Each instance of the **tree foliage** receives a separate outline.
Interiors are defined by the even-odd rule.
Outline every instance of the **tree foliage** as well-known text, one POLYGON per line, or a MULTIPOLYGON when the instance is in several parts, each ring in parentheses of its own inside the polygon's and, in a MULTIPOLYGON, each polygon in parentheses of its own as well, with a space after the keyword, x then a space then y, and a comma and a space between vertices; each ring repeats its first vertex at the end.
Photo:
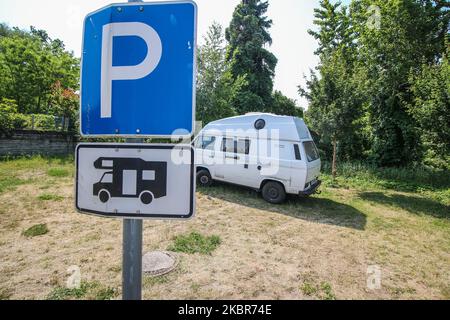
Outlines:
POLYGON ((319 145, 329 159, 333 153, 333 148, 338 148, 339 156, 346 159, 359 159, 363 157, 363 134, 360 120, 364 113, 361 94, 358 89, 360 76, 355 69, 356 59, 356 51, 353 39, 353 31, 350 27, 346 9, 339 9, 340 3, 333 4, 328 0, 322 0, 319 8, 315 9, 315 22, 319 27, 318 31, 308 30, 319 43, 316 53, 321 60, 317 69, 319 76, 312 72, 310 79, 307 79, 307 89, 299 88, 300 94, 308 99, 310 103, 307 113, 308 122, 320 136, 319 145))
POLYGON ((420 135, 426 164, 441 168, 450 169, 450 67, 449 60, 450 48, 447 48, 447 52, 442 61, 435 64, 423 64, 417 73, 411 73, 410 78, 411 87, 410 91, 413 97, 412 101, 408 106, 408 112, 416 122, 416 129, 420 135))
POLYGON ((10 133, 13 129, 20 128, 24 126, 26 121, 22 115, 17 112, 17 105, 15 101, 11 99, 2 98, 0 102, 0 134, 6 134, 10 133))
POLYGON ((244 79, 245 83, 233 99, 233 106, 238 114, 242 114, 251 111, 267 111, 272 109, 272 101, 273 79, 277 62, 276 57, 264 47, 271 44, 272 40, 268 30, 272 26, 272 21, 265 16, 268 6, 268 1, 254 0, 244 0, 235 8, 231 22, 225 33, 228 44, 226 55, 226 60, 230 65, 230 71, 233 81, 240 79, 244 79))
POLYGON ((269 112, 280 115, 286 115, 290 116, 303 117, 303 109, 297 106, 295 101, 283 95, 281 91, 275 90, 272 96, 272 103, 268 110, 269 112))
POLYGON ((448 120, 441 115, 448 114, 448 75, 443 57, 448 36, 449 6, 446 1, 420 0, 353 0, 348 8, 328 0, 322 0, 319 8, 315 10, 315 20, 318 30, 309 32, 319 43, 316 53, 320 58, 320 64, 308 80, 306 88, 301 88, 299 93, 309 98, 310 104, 307 114, 308 121, 327 145, 332 136, 340 142, 338 150, 339 156, 352 159, 366 156, 380 166, 400 166, 421 162, 432 154, 448 157, 448 140, 444 129, 436 127, 437 122, 443 127, 448 120))
POLYGON ((225 42, 222 25, 213 22, 204 38, 204 43, 198 50, 197 102, 196 107, 197 119, 206 124, 211 121, 230 116, 236 115, 236 112, 232 105, 232 101, 239 90, 243 83, 242 78, 232 79, 228 64, 225 59, 225 42))
POLYGON ((197 97, 197 120, 201 120, 205 124, 211 121, 222 118, 240 114, 250 111, 261 111, 270 112, 283 115, 302 116, 302 109, 296 106, 296 102, 283 95, 280 91, 273 92, 271 87, 267 99, 268 103, 264 104, 263 99, 255 93, 249 91, 249 78, 246 73, 243 74, 233 75, 234 60, 227 60, 227 52, 230 52, 230 46, 226 47, 222 26, 217 23, 213 23, 210 27, 204 39, 204 44, 199 47, 198 56, 197 97), (258 108, 254 109, 256 105, 264 105, 264 108, 258 108))
POLYGON ((63 88, 69 88, 74 91, 78 90, 79 74, 79 59, 74 57, 73 53, 66 50, 62 41, 58 39, 51 39, 45 31, 31 27, 29 32, 24 31, 1 24, 0 33, 0 98, 6 98, 16 100, 19 113, 51 113, 51 96, 52 86, 58 81, 63 88))

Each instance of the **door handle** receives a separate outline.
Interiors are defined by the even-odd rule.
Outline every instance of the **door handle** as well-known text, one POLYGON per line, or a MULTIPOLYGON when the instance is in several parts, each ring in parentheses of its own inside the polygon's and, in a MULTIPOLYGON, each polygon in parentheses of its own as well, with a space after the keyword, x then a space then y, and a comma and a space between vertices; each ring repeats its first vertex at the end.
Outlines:
POLYGON ((258 165, 257 168, 257 170, 261 170, 262 166, 261 168, 261 165, 258 165))
POLYGON ((230 156, 226 155, 225 158, 228 158, 237 160, 240 158, 237 156, 230 156))

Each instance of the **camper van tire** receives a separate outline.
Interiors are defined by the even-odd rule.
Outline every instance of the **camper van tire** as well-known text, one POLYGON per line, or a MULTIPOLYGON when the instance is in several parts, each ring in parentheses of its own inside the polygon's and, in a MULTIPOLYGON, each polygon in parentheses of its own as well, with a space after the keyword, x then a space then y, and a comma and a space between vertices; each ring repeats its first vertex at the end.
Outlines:
POLYGON ((139 197, 142 203, 148 205, 146 204, 150 204, 153 200, 154 197, 150 191, 143 191, 140 195, 139 197))
POLYGON ((285 200, 286 196, 286 193, 282 184, 278 182, 274 181, 268 181, 263 185, 262 192, 263 199, 270 203, 277 204, 281 203, 285 200))
POLYGON ((197 183, 202 186, 209 187, 207 186, 211 186, 212 182, 212 178, 208 170, 204 169, 202 169, 197 172, 197 183))
POLYGON ((98 196, 100 200, 102 203, 106 203, 110 198, 110 194, 107 190, 103 189, 99 191, 98 196))

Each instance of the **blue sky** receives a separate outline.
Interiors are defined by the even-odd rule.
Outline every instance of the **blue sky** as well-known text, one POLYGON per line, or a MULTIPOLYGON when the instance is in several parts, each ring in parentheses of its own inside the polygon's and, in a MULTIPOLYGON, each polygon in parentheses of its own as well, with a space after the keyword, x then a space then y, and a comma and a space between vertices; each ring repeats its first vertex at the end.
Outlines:
MULTIPOLYGON (((319 0, 271 0, 267 15, 273 20, 273 26, 270 31, 274 42, 269 49, 278 57, 275 81, 275 89, 279 90, 289 97, 296 100, 300 106, 306 107, 306 102, 298 96, 297 85, 304 85, 303 74, 309 74, 309 69, 314 67, 319 61, 313 53, 316 47, 314 39, 307 33, 308 29, 313 27, 313 9, 318 6, 319 0)), ((64 41, 67 49, 73 50, 76 56, 80 56, 82 32, 82 21, 86 14, 111 3, 111 1, 102 0, 0 0, 0 21, 22 28, 27 28, 31 25, 47 31, 52 38, 58 38, 64 41)), ((214 20, 226 27, 229 23, 234 9, 240 0, 196 0, 198 7, 198 33, 199 43, 203 42, 202 37, 206 32, 208 27, 214 20)))

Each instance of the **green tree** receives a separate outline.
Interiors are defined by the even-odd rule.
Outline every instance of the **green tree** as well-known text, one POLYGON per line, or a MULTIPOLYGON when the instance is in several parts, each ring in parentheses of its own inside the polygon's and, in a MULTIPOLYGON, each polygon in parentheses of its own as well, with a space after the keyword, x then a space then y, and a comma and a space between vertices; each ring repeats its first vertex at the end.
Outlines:
POLYGON ((17 129, 24 128, 26 121, 25 117, 17 112, 17 105, 15 101, 10 99, 2 98, 0 102, 0 134, 9 134, 12 130, 17 129))
POLYGON ((310 104, 306 114, 307 121, 311 126, 320 136, 320 147, 324 151, 327 158, 332 158, 332 171, 334 177, 336 174, 336 165, 337 157, 345 159, 353 159, 362 157, 363 144, 361 131, 362 131, 361 119, 363 112, 362 98, 355 89, 358 87, 358 77, 352 74, 353 70, 347 66, 346 59, 342 51, 338 50, 330 56, 326 62, 320 66, 320 77, 313 74, 307 82, 307 90, 300 89, 300 93, 309 100, 310 104))
POLYGON ((424 160, 426 164, 446 169, 450 169, 450 67, 449 60, 450 50, 448 47, 446 56, 439 62, 435 64, 423 64, 419 72, 410 74, 411 89, 410 90, 414 98, 412 102, 408 107, 409 114, 415 119, 417 124, 417 129, 420 133, 422 144, 424 148, 425 158, 424 160))
POLYGON ((314 19, 313 23, 318 27, 318 30, 308 30, 308 33, 316 39, 318 43, 318 47, 314 53, 320 56, 325 56, 331 53, 333 53, 342 41, 348 41, 344 36, 348 34, 346 28, 348 25, 344 23, 345 13, 339 10, 341 5, 340 1, 333 3, 329 0, 321 0, 319 3, 319 8, 314 9, 314 19))
POLYGON ((351 19, 357 35, 358 57, 358 62, 364 76, 361 81, 364 85, 364 91, 370 119, 372 140, 371 145, 371 156, 381 166, 402 166, 421 160, 420 133, 416 129, 416 122, 413 116, 408 111, 408 107, 414 98, 411 94, 409 81, 410 73, 423 63, 434 63, 439 60, 443 52, 444 40, 448 30, 449 14, 443 7, 449 4, 445 1, 419 0, 354 0, 351 5, 351 19), (379 24, 374 26, 370 22, 374 13, 371 8, 377 8, 379 24))
POLYGON ((242 84, 241 78, 234 80, 231 76, 228 65, 225 59, 225 48, 223 30, 220 24, 214 22, 210 27, 204 39, 204 45, 200 46, 198 52, 198 65, 196 109, 197 119, 201 121, 205 124, 211 121, 218 119, 235 115, 236 113, 232 105, 232 100, 242 84))
POLYGON ((306 88, 299 88, 300 95, 309 99, 309 107, 306 113, 307 121, 320 137, 319 146, 324 151, 327 158, 332 158, 332 170, 333 178, 336 174, 336 165, 337 157, 346 158, 359 158, 363 157, 362 126, 360 119, 364 113, 361 95, 359 89, 359 75, 355 68, 356 52, 353 32, 345 6, 340 9, 340 3, 333 4, 328 0, 322 0, 319 8, 315 9, 315 18, 314 23, 319 27, 317 31, 308 30, 318 42, 318 48, 315 53, 320 56, 320 62, 316 73, 312 72, 310 77, 307 81, 306 88))
POLYGON ((61 83, 58 81, 52 85, 50 96, 50 113, 53 115, 63 117, 65 121, 69 121, 68 124, 69 124, 68 129, 75 131, 75 126, 78 116, 79 100, 79 96, 71 89, 62 87, 61 83))
POLYGON ((268 6, 268 1, 254 0, 243 0, 237 6, 234 11, 231 22, 225 33, 228 44, 226 55, 226 59, 230 64, 230 70, 233 81, 240 79, 245 79, 245 85, 243 85, 233 100, 233 106, 239 114, 251 111, 266 111, 271 109, 272 101, 273 79, 277 60, 275 56, 264 47, 270 45, 272 40, 268 30, 272 26, 272 21, 265 16, 268 6))
POLYGON ((335 153, 345 159, 353 159, 367 156, 381 166, 402 166, 422 161, 424 154, 428 160, 434 155, 446 153, 443 147, 446 136, 446 129, 427 128, 426 124, 438 123, 443 128, 448 121, 441 115, 449 108, 444 92, 448 92, 444 79, 448 77, 442 57, 446 47, 450 14, 448 1, 420 0, 352 0, 348 11, 338 3, 333 3, 329 0, 322 0, 315 12, 315 20, 318 30, 310 31, 319 44, 316 54, 320 57, 319 65, 308 81, 305 89, 300 89, 300 93, 311 101, 305 118, 320 136, 320 147, 328 157, 335 153), (330 141, 337 148, 330 148, 330 141))
POLYGON ((297 106, 295 101, 283 95, 280 91, 276 90, 272 96, 272 104, 270 107, 272 108, 267 111, 280 115, 286 115, 290 116, 303 117, 303 109, 297 106))
POLYGON ((32 27, 29 33, 16 28, 10 29, 3 24, 0 36, 0 75, 2 80, 0 86, 0 97, 13 99, 17 102, 19 113, 49 113, 49 102, 52 83, 59 81, 66 88, 78 89, 79 67, 79 59, 75 58, 72 52, 67 52, 61 40, 51 40, 46 32, 32 27))

